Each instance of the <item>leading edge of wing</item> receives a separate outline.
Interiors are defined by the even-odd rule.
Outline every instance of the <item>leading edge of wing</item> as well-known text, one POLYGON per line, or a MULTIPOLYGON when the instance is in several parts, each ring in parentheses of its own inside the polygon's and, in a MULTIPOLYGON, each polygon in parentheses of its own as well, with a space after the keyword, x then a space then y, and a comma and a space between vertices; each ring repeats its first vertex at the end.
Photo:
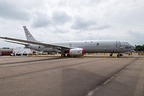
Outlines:
POLYGON ((18 44, 23 45, 29 45, 27 43, 19 42, 17 42, 5 40, 6 42, 18 44))
POLYGON ((30 41, 26 40, 18 39, 6 37, 0 37, 2 39, 10 40, 15 41, 27 43, 29 43, 33 44, 40 45, 47 47, 52 47, 56 49, 62 50, 63 49, 71 49, 71 48, 63 46, 56 45, 44 43, 34 41, 30 41))

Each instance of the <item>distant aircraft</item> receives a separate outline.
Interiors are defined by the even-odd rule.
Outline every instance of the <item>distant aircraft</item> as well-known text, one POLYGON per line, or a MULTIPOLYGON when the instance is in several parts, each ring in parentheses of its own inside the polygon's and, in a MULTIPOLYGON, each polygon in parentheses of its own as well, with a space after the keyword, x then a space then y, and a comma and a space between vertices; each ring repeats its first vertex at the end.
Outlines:
POLYGON ((27 26, 23 26, 27 40, 18 39, 14 38, 4 37, 0 37, 1 39, 12 40, 8 42, 15 43, 24 45, 28 48, 30 48, 38 51, 49 52, 59 52, 61 53, 61 57, 70 56, 82 56, 86 53, 110 53, 110 56, 114 55, 112 54, 114 53, 118 53, 117 56, 117 57, 121 57, 123 55, 121 54, 125 52, 129 52, 135 49, 134 48, 134 47, 127 42, 113 41, 108 41, 96 40, 80 41, 71 42, 69 41, 70 42, 53 43, 43 43, 36 40, 35 39, 26 27, 27 26), (13 41, 18 41, 16 42, 13 41))

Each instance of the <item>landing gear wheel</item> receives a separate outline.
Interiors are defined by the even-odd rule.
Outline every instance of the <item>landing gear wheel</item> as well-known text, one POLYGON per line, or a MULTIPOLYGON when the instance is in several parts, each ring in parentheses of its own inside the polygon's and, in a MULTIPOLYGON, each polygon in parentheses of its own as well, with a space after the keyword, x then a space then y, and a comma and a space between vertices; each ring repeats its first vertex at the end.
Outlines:
POLYGON ((61 57, 65 57, 65 54, 61 54, 61 57))
POLYGON ((117 56, 118 57, 124 56, 123 55, 118 53, 117 56))
POLYGON ((113 56, 113 53, 111 53, 110 56, 113 56))

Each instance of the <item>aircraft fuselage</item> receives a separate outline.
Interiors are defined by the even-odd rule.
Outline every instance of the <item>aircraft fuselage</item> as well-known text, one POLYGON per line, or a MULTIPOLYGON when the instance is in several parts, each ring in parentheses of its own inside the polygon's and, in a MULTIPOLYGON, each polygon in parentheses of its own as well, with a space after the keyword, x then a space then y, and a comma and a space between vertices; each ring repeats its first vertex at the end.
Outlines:
MULTIPOLYGON (((84 53, 117 53, 126 52, 131 50, 135 48, 127 42, 113 41, 98 41, 94 40, 92 41, 83 41, 69 42, 53 43, 51 44, 58 45, 67 47, 76 48, 82 48, 84 49, 84 53)), ((51 47, 38 46, 38 45, 31 44, 29 47, 36 50, 47 52, 56 52, 57 50, 51 47)), ((68 50, 63 50, 66 51, 68 50)))

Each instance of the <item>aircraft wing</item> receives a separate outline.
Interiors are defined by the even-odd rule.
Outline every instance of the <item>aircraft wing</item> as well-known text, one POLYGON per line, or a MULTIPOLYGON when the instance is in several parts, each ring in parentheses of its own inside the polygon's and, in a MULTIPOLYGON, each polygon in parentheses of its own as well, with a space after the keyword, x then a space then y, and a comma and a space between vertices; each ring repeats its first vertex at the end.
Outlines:
POLYGON ((18 44, 24 45, 28 45, 30 44, 24 43, 23 43, 11 41, 6 40, 6 42, 18 44))
POLYGON ((32 44, 41 45, 46 47, 50 47, 60 50, 65 50, 72 49, 70 47, 62 46, 50 44, 38 42, 34 41, 30 41, 26 40, 18 39, 6 37, 0 37, 2 39, 10 40, 15 41, 26 43, 28 43, 32 44))

